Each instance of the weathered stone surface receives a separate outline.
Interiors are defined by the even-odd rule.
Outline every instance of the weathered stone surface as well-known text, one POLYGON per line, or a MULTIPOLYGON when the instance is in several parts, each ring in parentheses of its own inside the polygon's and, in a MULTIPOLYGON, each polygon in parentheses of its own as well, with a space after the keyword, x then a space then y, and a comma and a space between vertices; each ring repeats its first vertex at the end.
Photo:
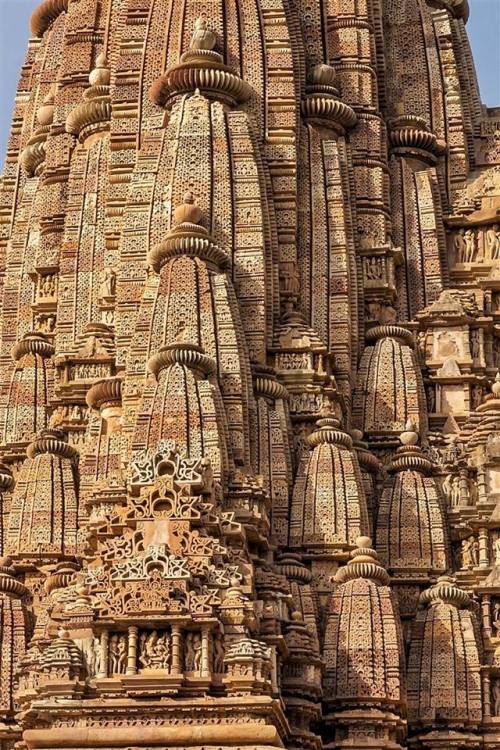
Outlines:
POLYGON ((0 197, 0 750, 239 749, 443 750, 500 746, 500 170, 499 113, 481 106, 466 35, 467 0, 124 0, 43 0, 31 18, 32 38, 22 70, 0 197))

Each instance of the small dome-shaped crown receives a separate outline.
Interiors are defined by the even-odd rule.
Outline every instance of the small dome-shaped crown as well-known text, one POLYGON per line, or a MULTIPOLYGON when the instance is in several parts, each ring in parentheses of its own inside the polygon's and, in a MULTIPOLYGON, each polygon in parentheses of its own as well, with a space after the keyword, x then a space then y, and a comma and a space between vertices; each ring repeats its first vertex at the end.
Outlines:
POLYGON ((54 103, 55 99, 53 90, 51 90, 44 99, 42 105, 37 109, 36 114, 37 121, 39 125, 43 127, 51 124, 53 120, 54 110, 54 103))
POLYGON ((200 17, 196 19, 194 26, 194 31, 191 39, 190 46, 190 50, 203 50, 210 51, 214 49, 216 44, 217 39, 215 34, 209 27, 207 22, 204 18, 200 17))
POLYGON ((316 85, 329 86, 335 86, 336 78, 335 69, 330 65, 323 63, 314 66, 311 72, 311 82, 316 85))
POLYGON ((176 224, 188 223, 197 224, 200 222, 202 215, 201 209, 197 205, 193 193, 189 191, 184 194, 183 203, 178 206, 177 207, 174 212, 174 220, 176 224))

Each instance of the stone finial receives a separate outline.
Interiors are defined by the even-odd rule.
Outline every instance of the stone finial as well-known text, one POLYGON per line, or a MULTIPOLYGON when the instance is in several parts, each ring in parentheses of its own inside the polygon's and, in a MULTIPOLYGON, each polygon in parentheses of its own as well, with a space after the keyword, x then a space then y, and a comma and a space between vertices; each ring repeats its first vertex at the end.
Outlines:
POLYGON ((500 398, 500 371, 497 371, 495 378, 495 380, 491 388, 493 394, 495 398, 500 398))
POLYGON ((413 446, 417 444, 419 436, 416 430, 416 425, 414 420, 410 418, 406 421, 405 429, 400 436, 400 441, 403 446, 413 446))
POLYGON ((193 193, 191 191, 187 191, 183 197, 183 202, 174 209, 174 220, 176 224, 182 224, 186 223, 197 224, 201 221, 202 212, 196 203, 193 193))
POLYGON ((351 556, 352 560, 359 561, 366 559, 377 559, 377 555, 375 550, 373 549, 372 540, 369 536, 359 536, 356 540, 356 549, 351 552, 351 556))
POLYGON ((434 605, 441 604, 450 604, 460 609, 472 606, 472 601, 468 593, 458 586, 455 576, 443 575, 438 578, 436 583, 421 594, 420 603, 434 605))
POLYGON ((105 54, 101 52, 96 60, 95 66, 89 74, 89 83, 93 86, 108 86, 110 82, 110 73, 109 64, 105 54))
POLYGON ((207 22, 203 17, 199 17, 195 22, 193 34, 191 38, 190 47, 191 50, 201 50, 210 51, 214 49, 216 44, 217 39, 215 34, 208 26, 207 22))
POLYGON ((356 548, 350 552, 350 559, 346 565, 338 570, 334 578, 335 582, 340 583, 345 583, 348 581, 363 578, 376 582, 377 584, 388 585, 390 581, 390 577, 385 569, 379 561, 378 555, 376 551, 373 547, 371 538, 367 536, 360 536, 355 540, 356 548))
POLYGON ((334 68, 330 65, 323 63, 314 66, 311 72, 311 81, 314 85, 325 86, 335 86, 336 80, 336 73, 334 68))
POLYGON ((54 106, 55 96, 53 87, 45 97, 41 106, 37 109, 36 114, 38 124, 43 127, 48 126, 52 123, 53 119, 54 111, 54 106))

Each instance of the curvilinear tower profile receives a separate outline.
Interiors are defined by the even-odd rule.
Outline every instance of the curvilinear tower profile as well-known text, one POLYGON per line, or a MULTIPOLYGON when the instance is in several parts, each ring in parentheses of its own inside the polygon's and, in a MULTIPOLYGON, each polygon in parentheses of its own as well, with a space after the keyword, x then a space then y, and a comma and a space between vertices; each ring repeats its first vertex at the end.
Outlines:
POLYGON ((0 749, 9 750, 499 750, 500 727, 500 111, 482 106, 465 29, 468 0, 42 0, 31 18, 32 36, 21 75, 0 195, 0 749))

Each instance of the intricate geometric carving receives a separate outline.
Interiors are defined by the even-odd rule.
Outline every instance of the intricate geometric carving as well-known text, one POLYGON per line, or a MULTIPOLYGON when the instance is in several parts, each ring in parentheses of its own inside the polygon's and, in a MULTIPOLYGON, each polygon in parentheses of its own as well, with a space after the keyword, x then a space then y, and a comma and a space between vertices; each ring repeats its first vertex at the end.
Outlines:
POLYGON ((500 349, 499 117, 480 103, 465 32, 467 0, 210 0, 43 0, 32 16, 32 34, 18 89, 4 175, 0 180, 0 553, 12 555, 0 565, 0 746, 18 748, 156 747, 321 750, 325 742, 339 749, 498 747, 500 698, 500 349), (406 696, 401 629, 410 646, 410 697, 406 696), (389 578, 363 536, 373 531, 389 578), (457 581, 441 580, 419 599, 422 591, 451 568, 457 581), (482 609, 480 632, 470 594, 482 609))

